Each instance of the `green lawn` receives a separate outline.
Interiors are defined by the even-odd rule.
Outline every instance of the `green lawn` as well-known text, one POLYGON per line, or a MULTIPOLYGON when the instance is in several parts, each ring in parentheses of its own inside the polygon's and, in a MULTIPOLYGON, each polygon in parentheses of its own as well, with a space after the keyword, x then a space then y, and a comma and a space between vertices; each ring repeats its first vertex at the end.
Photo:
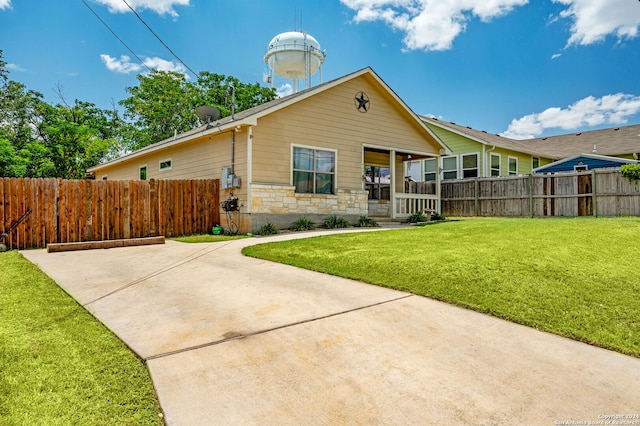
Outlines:
POLYGON ((638 357, 640 353, 640 279, 638 272, 640 218, 508 219, 483 219, 479 218, 441 223, 437 225, 390 231, 324 236, 307 239, 265 244, 244 248, 244 254, 419 294, 483 312, 543 330, 638 357))
POLYGON ((150 376, 144 364, 114 335, 17 251, 0 253, 0 425, 146 425, 163 424, 150 376))

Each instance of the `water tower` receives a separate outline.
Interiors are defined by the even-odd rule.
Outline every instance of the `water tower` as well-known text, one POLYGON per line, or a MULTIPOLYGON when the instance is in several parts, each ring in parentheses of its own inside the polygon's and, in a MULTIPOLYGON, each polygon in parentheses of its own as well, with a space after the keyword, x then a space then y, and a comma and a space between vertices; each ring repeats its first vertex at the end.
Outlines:
POLYGON ((269 43, 264 59, 269 67, 268 83, 274 88, 274 72, 278 75, 292 80, 292 88, 294 93, 299 91, 299 79, 305 77, 306 88, 310 88, 311 76, 320 69, 320 82, 322 82, 322 72, 321 67, 325 57, 326 53, 320 50, 320 46, 317 40, 313 37, 306 33, 295 31, 278 34, 269 43))

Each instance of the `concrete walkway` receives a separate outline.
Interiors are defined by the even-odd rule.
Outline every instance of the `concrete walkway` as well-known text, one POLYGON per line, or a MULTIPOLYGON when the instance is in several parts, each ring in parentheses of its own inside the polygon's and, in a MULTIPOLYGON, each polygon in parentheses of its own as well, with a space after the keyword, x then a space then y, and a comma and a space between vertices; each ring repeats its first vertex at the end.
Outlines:
MULTIPOLYGON (((188 244, 169 241, 163 245, 46 254, 45 250, 23 251, 24 256, 31 260, 128 344, 148 364, 168 425, 265 424, 282 425, 389 424, 550 425, 616 421, 605 416, 640 414, 640 360, 414 295, 242 256, 239 251, 245 246, 263 242, 306 237, 311 234, 292 234, 208 244, 188 244)), ((640 424, 640 418, 620 419, 640 424)))

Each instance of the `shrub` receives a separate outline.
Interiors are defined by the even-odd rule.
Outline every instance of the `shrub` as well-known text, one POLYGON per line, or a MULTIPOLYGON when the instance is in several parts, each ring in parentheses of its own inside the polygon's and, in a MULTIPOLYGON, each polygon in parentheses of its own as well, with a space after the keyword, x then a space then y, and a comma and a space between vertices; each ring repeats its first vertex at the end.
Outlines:
POLYGON ((626 178, 633 183, 636 183, 640 181, 640 164, 625 164, 620 169, 621 175, 626 178))
POLYGON ((418 211, 416 212, 411 214, 408 218, 408 222, 411 223, 426 222, 428 219, 422 211, 418 211))
POLYGON ((374 219, 364 215, 358 217, 357 221, 355 226, 360 227, 377 227, 378 223, 374 219))
POLYGON ((325 219, 324 223, 324 227, 329 229, 340 228, 348 228, 350 225, 348 221, 345 218, 336 216, 337 215, 332 215, 325 219))
POLYGON ((431 215, 431 220, 436 221, 442 221, 446 220, 446 217, 437 212, 433 212, 431 215))
POLYGON ((309 219, 304 217, 302 217, 297 220, 293 222, 290 228, 293 231, 302 231, 311 230, 315 228, 315 223, 309 219))
POLYGON ((264 224, 254 233, 257 235, 263 235, 261 236, 277 234, 278 233, 278 229, 276 225, 270 222, 268 222, 264 224))

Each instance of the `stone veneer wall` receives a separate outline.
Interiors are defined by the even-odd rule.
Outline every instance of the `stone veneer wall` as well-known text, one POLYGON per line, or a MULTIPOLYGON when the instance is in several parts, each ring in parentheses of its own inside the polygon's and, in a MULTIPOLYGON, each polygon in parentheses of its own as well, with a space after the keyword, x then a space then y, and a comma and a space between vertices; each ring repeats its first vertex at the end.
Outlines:
POLYGON ((386 200, 369 200, 368 204, 368 208, 369 212, 368 215, 372 217, 390 217, 390 201, 386 200))
POLYGON ((287 227, 299 217, 307 217, 317 221, 321 218, 331 215, 341 216, 354 221, 361 215, 368 215, 368 191, 352 189, 338 189, 336 194, 332 195, 320 194, 295 194, 295 186, 283 185, 251 184, 251 213, 254 230, 266 221, 270 221, 281 227, 287 227))

